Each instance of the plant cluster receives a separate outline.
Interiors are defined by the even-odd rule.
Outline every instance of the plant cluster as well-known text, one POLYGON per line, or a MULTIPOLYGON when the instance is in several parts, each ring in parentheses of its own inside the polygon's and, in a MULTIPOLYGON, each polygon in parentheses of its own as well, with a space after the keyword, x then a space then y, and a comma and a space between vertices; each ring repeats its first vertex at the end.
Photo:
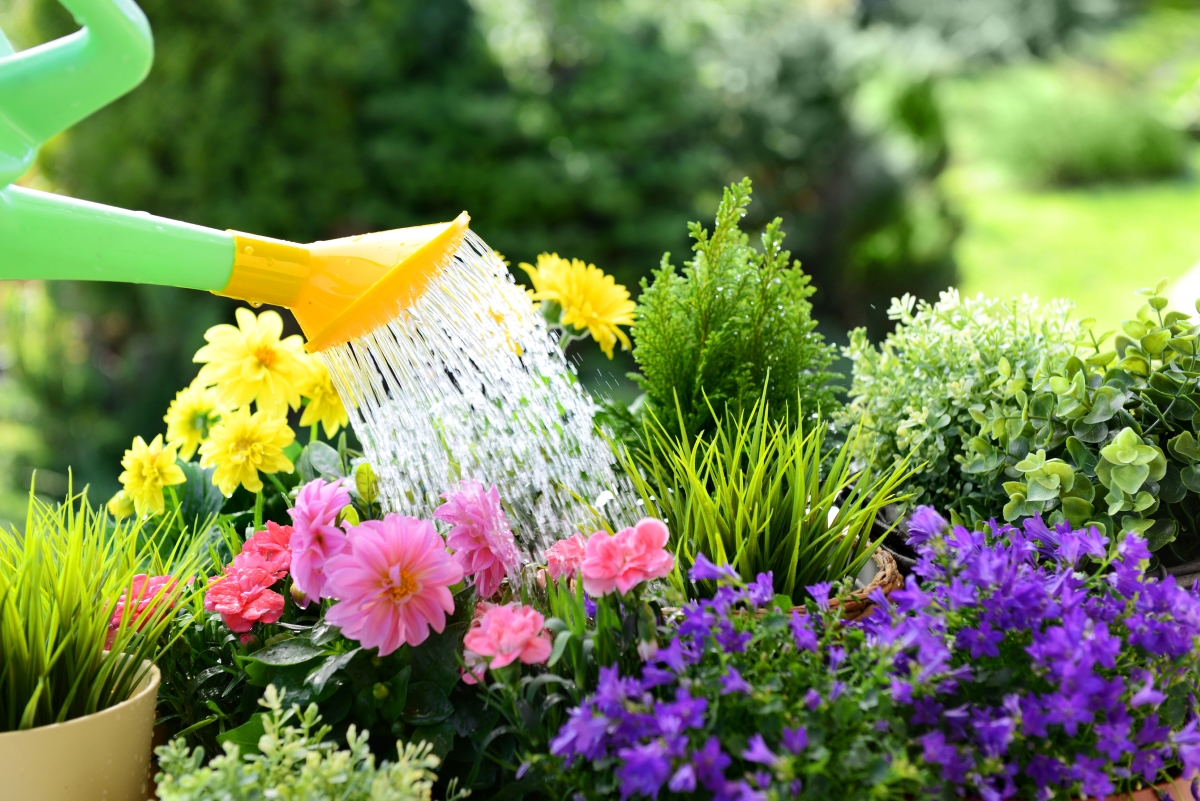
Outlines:
POLYGON ((969 441, 963 469, 985 481, 1002 482, 1007 498, 1002 515, 1011 522, 1040 512, 1054 522, 1095 525, 1110 534, 1123 530, 1141 531, 1163 560, 1179 564, 1200 554, 1200 543, 1195 536, 1200 486, 1200 363, 1197 359, 1199 329, 1192 316, 1168 309, 1161 282, 1156 290, 1142 290, 1146 298, 1135 319, 1124 321, 1119 332, 1095 332, 1088 320, 1078 343, 1078 356, 1054 362, 1021 392, 978 412, 980 433, 969 441))
POLYGON ((303 711, 295 703, 285 713, 278 689, 268 686, 260 703, 268 710, 262 719, 263 735, 258 744, 259 753, 242 754, 236 744, 230 743, 205 766, 203 748, 189 749, 181 738, 157 749, 161 771, 156 778, 160 801, 249 801, 338 798, 344 801, 430 801, 439 761, 431 752, 431 744, 397 746, 397 762, 375 766, 375 759, 367 744, 369 732, 346 731, 347 750, 335 750, 335 743, 324 740, 330 727, 317 727, 321 720, 316 704, 311 704, 303 711))
POLYGON ((670 431, 651 409, 643 421, 640 447, 632 450, 616 444, 617 456, 643 505, 657 511, 670 527, 676 566, 670 580, 677 590, 688 595, 711 589, 687 580, 688 569, 701 557, 733 566, 747 582, 765 572, 775 576, 774 590, 800 603, 806 585, 855 577, 870 558, 876 544, 872 539, 875 520, 885 506, 905 500, 902 485, 914 475, 907 459, 861 468, 854 463, 861 432, 833 449, 827 442, 827 427, 819 417, 812 421, 773 419, 765 395, 747 409, 719 416, 712 433, 690 437, 681 420, 678 433, 670 431))
POLYGON ((687 439, 712 429, 721 411, 749 409, 761 395, 775 414, 814 416, 835 406, 828 368, 835 354, 817 331, 808 299, 814 292, 809 278, 783 247, 782 220, 776 219, 763 231, 761 252, 751 247, 739 224, 750 202, 751 182, 746 179, 725 189, 712 234, 696 222, 689 225, 695 256, 679 274, 666 254, 650 285, 643 281, 634 331, 634 355, 642 374, 634 377, 646 393, 645 406, 662 419, 678 417, 687 439))
POLYGON ((890 798, 975 796, 986 799, 1106 796, 1192 773, 1200 763, 1194 644, 1200 632, 1200 598, 1173 583, 1144 577, 1148 546, 1136 532, 1112 540, 1095 529, 1049 528, 1039 519, 979 532, 949 525, 928 507, 921 507, 909 528, 921 562, 904 590, 874 598, 880 609, 854 623, 845 624, 829 606, 829 583, 812 586, 805 609, 790 609, 788 599, 774 596, 769 573, 748 585, 730 567, 699 561, 691 577, 722 584, 714 599, 685 607, 675 638, 634 675, 605 671, 595 692, 572 712, 550 749, 564 758, 562 780, 595 796, 685 797, 702 790, 716 798, 890 798))
POLYGON ((190 595, 184 582, 162 574, 191 575, 196 562, 193 552, 177 548, 164 559, 159 553, 158 530, 147 537, 136 526, 118 523, 114 528, 106 516, 89 505, 85 494, 68 498, 61 504, 45 504, 31 494, 24 530, 0 529, 0 709, 0 731, 15 731, 74 720, 126 701, 144 681, 150 666, 163 651, 165 635, 173 622, 175 604, 190 595))
POLYGON ((993 409, 1029 395, 1031 389, 1072 356, 1082 328, 1069 319, 1070 305, 1059 300, 1043 304, 1026 297, 1005 301, 983 297, 965 298, 948 289, 935 304, 906 296, 893 300, 888 316, 898 324, 879 346, 870 343, 864 329, 853 330, 845 354, 853 363, 849 404, 836 420, 846 426, 859 425, 870 434, 859 441, 859 455, 881 469, 906 458, 919 470, 909 483, 915 502, 937 504, 975 520, 984 520, 992 515, 1002 492, 986 480, 975 480, 973 467, 962 473, 972 440, 993 409))

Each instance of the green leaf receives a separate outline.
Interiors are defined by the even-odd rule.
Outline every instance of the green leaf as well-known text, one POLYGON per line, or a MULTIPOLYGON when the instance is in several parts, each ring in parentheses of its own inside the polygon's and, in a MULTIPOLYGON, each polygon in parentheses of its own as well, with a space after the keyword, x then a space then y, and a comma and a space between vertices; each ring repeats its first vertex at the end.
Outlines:
POLYGON ((407 696, 402 716, 405 722, 415 725, 423 725, 440 722, 448 719, 453 714, 454 709, 445 692, 437 685, 430 682, 416 682, 408 686, 407 696))
POLYGON ((445 759, 453 747, 455 735, 453 724, 448 720, 437 724, 414 727, 407 739, 411 742, 426 742, 431 745, 433 753, 440 759, 445 759))
POLYGON ((1114 397, 1118 394, 1109 388, 1100 388, 1095 396, 1092 407, 1086 416, 1082 418, 1082 422, 1088 424, 1102 423, 1112 419, 1120 405, 1114 405, 1114 397))
POLYGON ((1137 493, 1149 475, 1150 471, 1148 465, 1128 464, 1122 464, 1113 467, 1111 471, 1111 482, 1125 492, 1133 495, 1137 493))
POLYGON ((558 663, 565 651, 573 635, 570 630, 564 630, 557 634, 555 638, 553 647, 547 666, 552 667, 558 663))
POLYGON ((1066 497, 1062 499, 1061 506, 1063 513, 1073 526, 1077 527, 1081 527, 1091 518, 1094 513, 1094 508, 1093 504, 1080 498, 1072 497, 1066 497))
POLYGON ((208 521, 211 517, 220 513, 225 501, 220 489, 213 484, 212 479, 214 468, 203 468, 196 463, 177 460, 177 464, 185 475, 186 483, 177 487, 181 517, 185 525, 192 526, 208 521))
POLYGON ((1168 451, 1173 455, 1186 462, 1200 462, 1200 447, 1191 431, 1185 431, 1168 441, 1168 451))
POLYGON ((1077 437, 1068 437, 1066 441, 1066 447, 1077 469, 1088 476, 1094 476, 1096 464, 1100 461, 1098 455, 1089 449, 1077 437))
POLYGON ((308 454, 308 458, 315 476, 324 478, 330 482, 345 477, 341 460, 336 450, 323 442, 318 440, 308 444, 305 449, 308 454))
POLYGON ((235 728, 217 735, 216 739, 220 744, 231 743, 238 745, 241 754, 259 753, 258 743, 265 733, 263 722, 263 712, 253 715, 247 722, 235 728))
POLYGON ((409 683, 412 671, 411 666, 406 666, 387 682, 389 694, 381 706, 380 713, 388 723, 395 722, 403 713, 407 702, 409 683))
POLYGON ((1140 341, 1140 347, 1147 353, 1152 356, 1159 356, 1165 349, 1171 337, 1171 331, 1164 329, 1146 335, 1140 341))
POLYGON ((293 638, 274 644, 251 655, 249 659, 265 665, 276 666, 285 666, 301 664, 317 658, 325 654, 323 649, 313 646, 307 639, 293 638))
POLYGON ((345 667, 361 649, 356 648, 346 653, 330 656, 318 667, 309 673, 306 680, 313 688, 316 693, 320 694, 324 689, 327 683, 337 671, 345 667))
POLYGON ((1190 491, 1194 493, 1200 493, 1200 472, 1195 465, 1183 468, 1180 472, 1180 478, 1184 486, 1190 491))

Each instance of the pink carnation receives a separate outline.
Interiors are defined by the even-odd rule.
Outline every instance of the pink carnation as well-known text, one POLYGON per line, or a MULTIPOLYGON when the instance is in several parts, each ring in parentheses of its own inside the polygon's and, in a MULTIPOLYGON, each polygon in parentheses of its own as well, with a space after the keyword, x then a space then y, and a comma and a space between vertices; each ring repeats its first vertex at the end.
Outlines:
POLYGON ((674 567, 674 559, 665 549, 669 531, 663 521, 647 518, 638 522, 634 527, 625 529, 612 536, 598 531, 587 540, 586 555, 581 567, 585 591, 591 596, 603 596, 615 590, 623 594, 643 582, 667 576, 674 567))
POLYGON ((572 576, 579 570, 583 563, 586 553, 586 540, 582 534, 576 534, 568 538, 559 540, 544 552, 547 564, 547 573, 549 578, 553 580, 561 576, 572 576))
POLYGON ((448 587, 462 580, 462 569, 446 551, 444 541, 429 522, 389 513, 382 521, 367 521, 350 530, 351 538, 345 551, 326 562, 326 594, 339 600, 326 614, 326 621, 342 628, 342 634, 361 643, 364 648, 379 647, 379 656, 386 656, 404 644, 418 645, 426 640, 430 628, 440 633, 444 630, 446 615, 454 611, 453 597, 448 587))
POLYGON ((306 606, 311 602, 327 596, 325 567, 327 560, 346 550, 347 536, 335 524, 338 515, 350 502, 350 497, 340 481, 329 483, 317 478, 303 487, 297 497, 295 505, 289 512, 293 520, 293 532, 290 539, 291 561, 291 572, 294 585, 302 595, 301 606, 306 606))
POLYGON ((435 518, 450 523, 452 527, 446 540, 447 547, 454 549, 454 559, 462 567, 464 575, 472 577, 480 599, 490 599, 498 590, 505 575, 515 570, 520 565, 520 557, 515 546, 513 535, 500 504, 498 491, 495 485, 485 492, 480 481, 467 480, 460 483, 458 488, 441 495, 447 502, 434 511, 435 518))
POLYGON ((292 560, 292 554, 290 548, 290 540, 293 534, 293 528, 289 526, 282 526, 272 521, 267 521, 265 529, 255 533, 242 545, 242 553, 235 559, 235 563, 246 554, 257 554, 279 571, 288 571, 292 560))
MULTIPOLYGON (((139 631, 146 622, 153 617, 153 606, 174 591, 176 584, 174 578, 168 575, 149 577, 144 574, 137 574, 131 582, 132 597, 136 604, 131 613, 126 628, 139 631), (151 613, 143 617, 148 609, 151 613)), ((125 613, 127 592, 122 593, 116 604, 109 624, 106 638, 105 649, 111 648, 118 633, 122 617, 125 613)), ((168 608, 174 605, 168 602, 168 608)))
MULTIPOLYGON (((464 648, 463 657, 464 667, 459 670, 464 682, 469 685, 474 685, 482 681, 487 668, 487 662, 486 658, 468 648, 464 648)), ((479 601, 476 606, 470 628, 472 630, 478 628, 481 624, 483 616, 491 609, 496 608, 496 604, 485 601, 479 601)))
POLYGON ((471 628, 464 638, 464 648, 481 657, 490 657, 490 667, 494 669, 501 668, 519 660, 525 664, 539 664, 548 661, 552 651, 552 642, 549 634, 545 629, 545 618, 530 606, 510 604, 489 609, 481 618, 478 625, 471 628))
POLYGON ((279 620, 284 608, 284 597, 269 588, 284 577, 286 573, 257 553, 243 553, 226 570, 225 575, 212 583, 207 590, 204 602, 205 610, 219 612, 230 630, 239 633, 249 632, 255 622, 273 623, 279 620))

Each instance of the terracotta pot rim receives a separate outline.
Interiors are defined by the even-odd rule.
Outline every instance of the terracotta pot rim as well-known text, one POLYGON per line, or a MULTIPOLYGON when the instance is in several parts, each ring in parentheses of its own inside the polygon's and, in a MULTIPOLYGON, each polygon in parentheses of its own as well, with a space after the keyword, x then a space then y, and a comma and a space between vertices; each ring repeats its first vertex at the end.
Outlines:
POLYGON ((33 732, 43 732, 53 730, 61 730, 66 727, 84 724, 105 716, 118 715, 148 694, 152 693, 157 694, 161 679, 161 673, 155 664, 149 663, 149 669, 139 684, 139 689, 125 700, 115 705, 96 712, 59 723, 47 724, 23 730, 4 732, 0 732, 0 742, 7 738, 13 738, 33 732))

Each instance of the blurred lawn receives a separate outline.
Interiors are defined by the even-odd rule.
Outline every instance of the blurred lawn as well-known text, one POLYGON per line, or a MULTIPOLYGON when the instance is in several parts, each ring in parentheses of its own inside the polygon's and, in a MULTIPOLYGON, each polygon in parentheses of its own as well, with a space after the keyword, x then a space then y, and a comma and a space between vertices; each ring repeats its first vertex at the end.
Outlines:
POLYGON ((1140 185, 1048 191, 1021 190, 961 174, 950 176, 965 216, 965 232, 958 246, 962 291, 1005 297, 1023 292, 1043 298, 1066 297, 1075 301, 1080 316, 1093 316, 1110 327, 1134 313, 1140 304, 1133 293, 1141 287, 1154 285, 1162 276, 1177 280, 1200 260, 1200 182, 1189 180, 1140 185))
MULTIPOLYGON (((1025 293, 1045 298, 1066 297, 1075 301, 1080 317, 1093 316, 1109 328, 1132 314, 1141 304, 1134 291, 1168 276, 1174 283, 1200 261, 1200 159, 1193 144, 1185 176, 1143 183, 1099 184, 1067 189, 1035 189, 1024 186, 996 159, 999 131, 996 122, 1021 101, 1031 72, 1052 71, 1083 94, 1106 82, 1152 104, 1170 123, 1196 132, 1200 124, 1200 12, 1195 5, 1164 4, 1084 46, 1076 59, 1061 59, 1049 65, 1019 65, 956 78, 942 85, 939 96, 945 107, 955 165, 942 177, 964 218, 964 234, 957 245, 961 290, 1003 296, 1025 293)), ((1191 312, 1193 295, 1200 295, 1200 270, 1176 292, 1189 297, 1172 298, 1173 306, 1191 312)), ((1069 133, 1078 144, 1087 138, 1079 130, 1069 133)), ((1056 134, 1047 127, 1037 126, 1044 137, 1056 134)))

